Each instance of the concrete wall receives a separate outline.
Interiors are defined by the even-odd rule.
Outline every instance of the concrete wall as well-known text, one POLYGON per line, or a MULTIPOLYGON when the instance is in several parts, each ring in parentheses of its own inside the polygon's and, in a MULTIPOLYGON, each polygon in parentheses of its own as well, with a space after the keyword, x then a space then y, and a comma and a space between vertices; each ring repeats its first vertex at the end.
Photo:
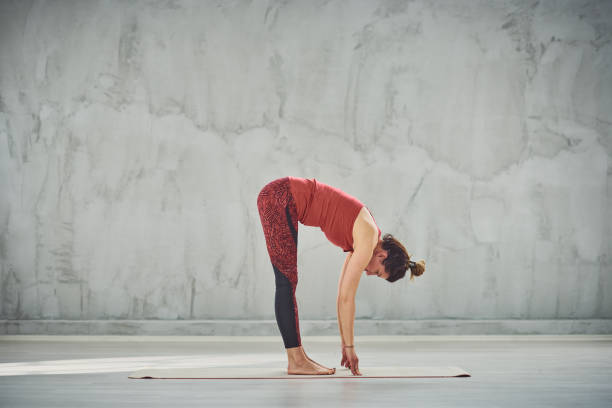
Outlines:
MULTIPOLYGON (((287 175, 314 178, 355 195, 370 208, 380 228, 403 241, 414 258, 428 261, 425 274, 411 283, 407 278, 392 284, 364 274, 357 294, 357 319, 612 319, 612 43, 612 3, 607 1, 363 1, 96 1, 0 2, 0 292, 1 319, 136 319, 274 319, 274 280, 256 207, 257 193, 269 180, 287 175)), ((345 255, 317 229, 300 225, 298 302, 301 319, 335 319, 337 282, 345 255)))

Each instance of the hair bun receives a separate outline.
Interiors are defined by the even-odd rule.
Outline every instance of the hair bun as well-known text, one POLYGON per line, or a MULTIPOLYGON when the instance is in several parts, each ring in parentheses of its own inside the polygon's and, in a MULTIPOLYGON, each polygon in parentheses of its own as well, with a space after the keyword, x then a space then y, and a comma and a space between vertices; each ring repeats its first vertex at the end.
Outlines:
POLYGON ((423 274, 425 270, 425 260, 421 260, 417 262, 410 261, 408 262, 408 266, 411 270, 411 274, 415 276, 419 276, 423 274))

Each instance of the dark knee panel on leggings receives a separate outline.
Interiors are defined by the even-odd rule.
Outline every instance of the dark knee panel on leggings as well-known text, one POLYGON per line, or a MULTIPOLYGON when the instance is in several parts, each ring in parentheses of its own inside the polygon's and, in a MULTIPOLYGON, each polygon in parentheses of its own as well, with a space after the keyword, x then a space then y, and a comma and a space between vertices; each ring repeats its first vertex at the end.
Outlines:
POLYGON ((289 227, 294 241, 297 249, 297 247, 298 235, 292 219, 290 211, 291 209, 290 205, 285 206, 285 210, 287 221, 289 227))
POLYGON ((276 283, 275 302, 275 312, 278 325, 286 348, 296 347, 300 345, 296 323, 293 290, 292 284, 289 280, 277 267, 273 265, 276 283))

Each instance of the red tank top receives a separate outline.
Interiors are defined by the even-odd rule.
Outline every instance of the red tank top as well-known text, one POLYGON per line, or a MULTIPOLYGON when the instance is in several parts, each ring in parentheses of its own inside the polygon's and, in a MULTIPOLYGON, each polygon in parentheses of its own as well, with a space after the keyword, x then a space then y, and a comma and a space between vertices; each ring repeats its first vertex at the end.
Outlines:
MULTIPOLYGON (((344 252, 353 251, 353 240, 352 233, 354 222, 363 205, 359 200, 341 190, 318 181, 314 178, 310 179, 289 176, 290 188, 296 204, 298 217, 298 221, 307 226, 319 226, 331 243, 342 248, 344 252)), ((377 225, 379 239, 381 232, 377 225)))

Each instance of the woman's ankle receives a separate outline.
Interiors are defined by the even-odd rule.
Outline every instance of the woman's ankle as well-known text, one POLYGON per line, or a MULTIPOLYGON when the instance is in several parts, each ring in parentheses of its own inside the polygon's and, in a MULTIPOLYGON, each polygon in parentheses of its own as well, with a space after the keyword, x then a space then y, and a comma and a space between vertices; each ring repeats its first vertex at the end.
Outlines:
POLYGON ((299 363, 304 361, 307 359, 304 351, 302 346, 297 346, 299 347, 288 348, 286 349, 289 362, 292 363, 299 363))

